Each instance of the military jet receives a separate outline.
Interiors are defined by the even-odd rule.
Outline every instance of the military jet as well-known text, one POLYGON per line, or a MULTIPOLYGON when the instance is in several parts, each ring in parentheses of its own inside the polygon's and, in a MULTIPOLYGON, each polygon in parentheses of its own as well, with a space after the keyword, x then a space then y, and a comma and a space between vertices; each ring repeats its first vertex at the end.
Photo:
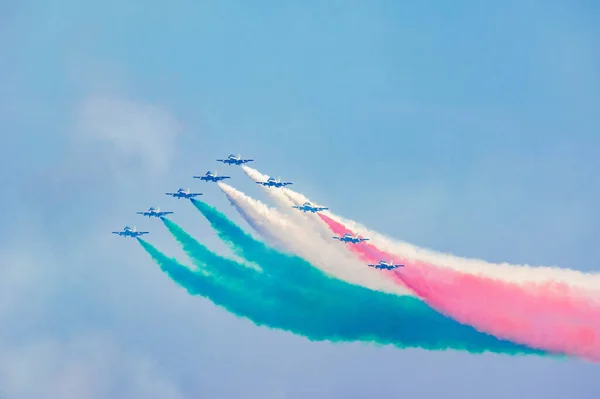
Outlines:
POLYGON ((180 199, 182 198, 189 199, 193 198, 197 196, 204 195, 201 193, 191 193, 189 188, 186 190, 182 189, 184 188, 180 188, 174 193, 166 193, 164 194, 169 195, 175 198, 180 199))
POLYGON ((204 181, 209 182, 218 182, 225 179, 229 179, 231 177, 227 176, 218 176, 216 171, 213 173, 209 171, 203 176, 193 176, 193 178, 197 178, 204 181))
POLYGON ((359 238, 358 233, 354 236, 353 236, 349 233, 347 233, 340 237, 336 236, 333 236, 333 238, 346 243, 354 243, 352 244, 358 243, 369 240, 368 238, 359 238))
POLYGON ((293 184, 292 182, 281 182, 280 178, 274 179, 273 177, 269 177, 267 181, 265 182, 257 182, 255 183, 260 184, 266 187, 274 187, 278 188, 293 184))
POLYGON ((221 162, 228 165, 241 165, 250 162, 255 161, 252 159, 242 159, 240 155, 236 156, 232 154, 231 154, 226 158, 228 159, 217 159, 218 162, 221 162))
POLYGON ((140 212, 136 212, 136 213, 144 216, 153 217, 162 217, 169 214, 173 214, 173 212, 162 212, 160 211, 160 207, 154 208, 155 207, 151 207, 146 211, 140 212))
POLYGON ((383 260, 382 260, 377 264, 370 264, 367 266, 382 270, 391 270, 405 266, 402 264, 394 264, 393 261, 387 262, 383 260))
POLYGON ((292 206, 292 208, 295 208, 300 210, 304 212, 304 213, 309 212, 315 213, 323 210, 327 210, 330 208, 324 207, 320 207, 312 205, 310 202, 306 202, 300 206, 292 206))
POLYGON ((113 232, 111 233, 124 237, 130 237, 135 238, 139 236, 141 236, 145 234, 149 234, 149 232, 138 232, 135 226, 132 228, 128 226, 125 226, 123 231, 113 232))

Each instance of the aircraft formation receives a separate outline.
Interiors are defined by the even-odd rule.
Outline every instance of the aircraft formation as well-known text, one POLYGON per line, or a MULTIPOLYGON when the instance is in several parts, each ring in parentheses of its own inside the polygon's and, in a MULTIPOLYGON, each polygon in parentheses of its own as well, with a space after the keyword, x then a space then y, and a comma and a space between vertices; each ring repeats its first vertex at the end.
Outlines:
MULTIPOLYGON (((191 199, 204 194, 200 193, 194 193, 189 189, 180 188, 175 192, 168 192, 164 194, 177 199, 191 199)), ((229 166, 233 165, 237 166, 255 161, 252 159, 242 159, 240 155, 231 154, 225 159, 215 160, 229 166)), ((217 183, 223 180, 232 178, 229 176, 220 176, 216 170, 214 172, 208 171, 203 176, 192 176, 200 181, 217 183)), ((293 184, 293 182, 282 182, 280 178, 269 177, 266 181, 260 181, 254 182, 265 187, 280 188, 293 184)), ((357 244, 369 240, 369 238, 359 237, 358 233, 354 236, 348 233, 341 236, 333 236, 333 238, 347 244, 357 244)), ((175 212, 167 211, 162 211, 158 207, 151 207, 146 211, 140 211, 135 213, 143 216, 161 218, 175 212)), ((145 234, 149 234, 149 232, 140 232, 134 227, 125 226, 123 231, 116 231, 111 233, 124 237, 136 238, 145 234)), ((299 206, 292 207, 304 212, 316 213, 330 208, 316 206, 309 202, 306 202, 299 206)), ((400 264, 396 264, 382 260, 377 264, 370 264, 367 266, 382 270, 392 270, 405 265, 400 264)))

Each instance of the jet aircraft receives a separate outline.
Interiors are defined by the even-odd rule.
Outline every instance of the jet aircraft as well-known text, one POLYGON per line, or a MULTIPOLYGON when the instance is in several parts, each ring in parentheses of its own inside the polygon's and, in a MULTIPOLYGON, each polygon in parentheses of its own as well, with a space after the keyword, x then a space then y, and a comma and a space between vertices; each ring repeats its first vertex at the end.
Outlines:
POLYGON ((144 216, 153 217, 162 217, 169 214, 171 214, 174 212, 162 212, 160 211, 160 207, 154 208, 155 207, 151 207, 146 211, 140 212, 136 212, 136 213, 144 216))
POLYGON ((232 154, 231 154, 226 158, 228 159, 217 159, 218 162, 221 162, 228 165, 241 165, 250 162, 255 161, 252 159, 242 159, 240 155, 236 156, 232 154))
POLYGON ((138 232, 135 226, 132 228, 128 226, 125 226, 123 231, 112 232, 112 234, 115 234, 120 236, 136 238, 136 237, 141 236, 145 234, 149 234, 149 232, 138 232))
POLYGON ((197 196, 204 195, 201 193, 191 193, 189 188, 186 190, 182 189, 184 188, 180 188, 174 193, 165 193, 166 195, 170 195, 175 198, 180 199, 182 198, 189 199, 193 198, 197 196))
POLYGON ((405 266, 402 264, 394 264, 393 261, 387 262, 383 260, 382 260, 377 264, 370 264, 367 266, 382 270, 391 270, 405 266))
POLYGON ((353 236, 349 233, 347 233, 340 237, 336 236, 333 236, 333 238, 346 243, 354 243, 352 244, 358 243, 369 240, 368 238, 360 238, 358 237, 358 233, 354 236, 353 236))
POLYGON ((281 182, 280 178, 274 179, 273 177, 269 177, 267 181, 265 182, 257 182, 255 183, 260 184, 266 187, 274 187, 278 188, 293 184, 292 182, 281 182))
POLYGON ((320 207, 312 205, 310 202, 306 202, 300 206, 292 206, 292 207, 300 210, 304 212, 304 213, 309 212, 315 213, 323 210, 327 210, 330 208, 324 207, 320 207))
POLYGON ((209 171, 203 176, 192 176, 195 178, 208 182, 218 182, 225 179, 229 179, 231 177, 227 176, 218 176, 216 171, 213 173, 209 171))

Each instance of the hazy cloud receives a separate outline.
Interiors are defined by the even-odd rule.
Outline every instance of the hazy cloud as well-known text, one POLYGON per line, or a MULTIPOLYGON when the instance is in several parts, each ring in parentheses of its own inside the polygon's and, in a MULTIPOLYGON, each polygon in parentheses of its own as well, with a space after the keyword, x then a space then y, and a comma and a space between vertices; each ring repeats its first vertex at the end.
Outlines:
POLYGON ((176 386, 165 378, 164 373, 156 363, 142 356, 136 356, 101 334, 82 334, 66 341, 51 339, 41 339, 16 347, 7 348, 0 346, 0 395, 4 398, 51 398, 74 399, 101 398, 164 398, 175 399, 183 397, 176 386))
POLYGON ((11 227, 11 235, 0 242, 0 398, 14 399, 29 398, 181 398, 177 383, 170 380, 167 372, 158 366, 162 352, 149 346, 134 349, 128 337, 138 334, 135 322, 115 329, 115 324, 151 306, 161 320, 166 312, 159 305, 169 306, 172 290, 165 292, 155 287, 136 290, 137 296, 129 297, 131 281, 145 281, 141 286, 149 285, 159 277, 148 267, 133 268, 128 264, 136 253, 135 246, 112 247, 108 252, 110 226, 117 226, 114 211, 119 209, 132 192, 120 189, 126 182, 132 191, 147 189, 150 178, 167 176, 176 148, 176 140, 180 130, 177 120, 166 108, 118 96, 90 97, 72 105, 70 119, 61 140, 54 141, 56 155, 34 167, 19 188, 18 223, 11 227), (158 306, 151 301, 154 296, 160 296, 158 306))
POLYGON ((108 146, 112 152, 113 160, 117 162, 116 167, 137 163, 152 175, 158 174, 163 175, 168 171, 170 162, 174 155, 177 135, 180 131, 180 125, 172 114, 161 106, 139 102, 124 98, 108 97, 92 97, 83 101, 77 108, 77 119, 74 133, 78 140, 78 144, 84 144, 94 148, 108 146))

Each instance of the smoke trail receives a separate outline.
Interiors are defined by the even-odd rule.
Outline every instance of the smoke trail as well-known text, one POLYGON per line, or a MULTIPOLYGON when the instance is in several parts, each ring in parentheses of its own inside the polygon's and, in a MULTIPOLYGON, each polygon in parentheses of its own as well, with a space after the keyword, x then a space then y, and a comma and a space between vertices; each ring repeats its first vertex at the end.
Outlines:
POLYGON ((220 237, 238 254, 251 257, 266 273, 276 273, 281 284, 302 281, 308 286, 305 294, 318 295, 319 305, 311 308, 311 316, 307 319, 336 331, 335 336, 343 337, 347 340, 367 340, 404 346, 420 347, 427 349, 464 349, 472 352, 491 351, 500 351, 506 353, 541 353, 477 332, 469 326, 461 325, 437 313, 416 298, 386 294, 349 284, 339 280, 328 278, 301 259, 280 254, 255 240, 214 208, 200 201, 194 200, 194 204, 207 218, 220 237), (310 287, 318 287, 318 291, 307 289, 310 287))
MULTIPOLYGON (((369 237, 371 242, 385 252, 416 261, 421 261, 434 265, 455 270, 518 283, 538 283, 542 281, 550 282, 557 281, 588 290, 590 295, 600 295, 600 273, 592 274, 564 268, 521 265, 514 265, 506 263, 494 264, 481 260, 458 257, 450 254, 446 254, 423 248, 404 242, 396 240, 371 230, 358 223, 327 211, 320 213, 326 216, 354 231, 369 237)), ((285 187, 278 190, 265 190, 281 209, 289 210, 290 205, 299 205, 305 202, 311 202, 306 196, 285 187)), ((254 169, 244 166, 243 170, 251 178, 257 180, 263 180, 265 175, 254 169)), ((310 221, 315 221, 316 217, 308 217, 310 221)))
MULTIPOLYGON (((255 200, 250 200, 259 204, 263 208, 274 214, 289 221, 305 232, 302 234, 309 234, 315 238, 320 238, 321 246, 326 246, 340 258, 344 257, 346 252, 340 249, 342 248, 337 241, 333 241, 329 231, 318 219, 313 213, 306 214, 293 208, 293 206, 300 205, 305 202, 299 203, 295 201, 287 195, 288 189, 284 187, 280 188, 275 188, 260 186, 264 191, 280 208, 286 212, 286 216, 282 216, 277 210, 269 208, 265 205, 255 200)), ((248 166, 242 166, 243 171, 254 181, 265 181, 269 177, 248 166)))
POLYGON ((506 263, 496 264, 477 259, 463 258, 419 247, 405 242, 397 241, 376 232, 372 231, 357 223, 330 213, 324 213, 328 216, 353 230, 360 231, 372 238, 372 243, 387 252, 403 256, 417 261, 421 261, 443 267, 474 274, 484 275, 490 277, 518 283, 537 282, 544 281, 548 282, 559 281, 593 292, 600 293, 600 274, 585 273, 567 268, 510 264, 506 263))
MULTIPOLYGON (((245 280, 234 283, 220 274, 220 267, 224 265, 219 261, 216 266, 207 265, 197 272, 192 271, 172 258, 166 256, 149 243, 138 238, 138 242, 151 257, 170 278, 193 295, 199 295, 226 309, 237 316, 248 319, 255 324, 289 331, 306 337, 311 340, 324 340, 337 342, 362 340, 395 345, 399 347, 414 346, 430 349, 443 349, 446 342, 429 338, 430 345, 421 345, 422 338, 416 339, 410 335, 387 328, 372 328, 368 325, 357 324, 357 320, 349 312, 336 316, 328 302, 306 306, 306 302, 299 306, 292 306, 286 301, 282 301, 277 298, 257 295, 257 291, 262 291, 259 287, 264 285, 260 278, 245 280)), ((506 352, 510 354, 529 353, 538 353, 512 344, 498 341, 499 352, 506 352)), ((203 265, 207 259, 196 257, 203 252, 196 252, 194 259, 203 265)), ((470 348, 471 343, 467 342, 458 347, 470 348)), ((398 319, 392 319, 390 323, 398 323, 398 319)), ((425 344, 427 344, 428 337, 424 337, 425 344)), ((208 258, 214 260, 214 254, 208 258)))
POLYGON ((280 283, 270 276, 255 269, 230 259, 220 256, 213 252, 196 240, 175 223, 168 219, 162 218, 164 224, 175 239, 180 243, 186 254, 198 266, 218 271, 218 274, 224 279, 231 281, 235 281, 241 284, 246 292, 251 291, 266 298, 274 298, 287 303, 291 303, 303 309, 309 309, 314 306, 318 306, 320 302, 317 296, 311 296, 302 294, 296 287, 280 283))
MULTIPOLYGON (((490 265, 486 268, 481 268, 481 262, 446 256, 444 258, 437 256, 437 260, 452 261, 443 263, 426 262, 419 258, 419 253, 427 258, 432 253, 406 244, 401 253, 394 251, 379 251, 379 246, 375 247, 364 243, 359 245, 347 244, 350 249, 361 249, 357 254, 361 260, 377 261, 384 257, 388 259, 400 259, 405 263, 409 261, 426 263, 431 266, 442 266, 441 274, 444 270, 468 271, 477 276, 486 276, 482 281, 493 282, 498 288, 499 278, 507 282, 518 282, 522 285, 521 296, 511 293, 518 287, 508 284, 502 284, 503 292, 494 291, 491 287, 486 293, 489 297, 494 292, 499 296, 504 293, 503 306, 508 312, 512 304, 514 309, 523 309, 525 300, 530 314, 535 314, 537 318, 555 319, 559 317, 570 319, 575 318, 585 326, 598 320, 600 306, 591 299, 596 297, 589 289, 594 287, 594 282, 588 285, 581 278, 585 273, 547 268, 536 268, 505 265, 490 265), (588 289, 575 289, 564 281, 556 280, 558 275, 573 285, 584 286, 588 289), (544 317, 540 316, 540 309, 545 306, 547 310, 544 317)), ((307 197, 286 188, 275 191, 279 194, 271 196, 277 204, 285 209, 289 208, 290 203, 295 206, 309 201, 307 197), (282 193, 286 198, 282 199, 282 193)), ((338 224, 338 229, 332 228, 338 235, 351 231, 339 224, 340 218, 324 211, 319 217, 331 226, 338 224)), ((243 169, 250 178, 259 179, 265 178, 257 171, 250 168, 243 169)), ((377 233, 367 232, 373 243, 380 244, 381 238, 377 233)), ((464 280, 474 278, 466 274, 454 272, 456 276, 462 276, 464 280)))
POLYGON ((195 239, 174 222, 166 218, 161 218, 162 222, 167 228, 171 234, 182 247, 186 254, 197 266, 206 268, 211 267, 219 271, 220 274, 228 276, 230 278, 243 280, 251 278, 253 270, 249 267, 233 260, 222 257, 211 251, 195 239))
MULTIPOLYGON (((376 290, 404 295, 410 294, 406 289, 397 285, 366 267, 346 252, 327 244, 323 244, 323 239, 312 231, 304 228, 276 210, 268 207, 264 204, 249 197, 228 185, 219 183, 219 185, 231 203, 249 223, 252 227, 269 239, 279 243, 278 247, 283 247, 287 250, 296 254, 328 274, 354 284, 361 285, 376 290)), ((195 205, 200 203, 195 201, 195 205)))
MULTIPOLYGON (((365 264, 358 264, 352 260, 347 258, 347 253, 344 249, 344 244, 333 240, 330 232, 315 214, 307 214, 294 210, 293 206, 301 205, 309 200, 299 201, 291 195, 287 188, 276 188, 262 187, 267 195, 282 209, 289 215, 283 215, 275 209, 269 208, 264 204, 247 196, 227 185, 220 185, 230 201, 254 229, 261 219, 263 224, 267 224, 271 219, 275 221, 268 226, 257 229, 266 239, 275 240, 287 233, 291 238, 300 237, 291 244, 283 245, 284 249, 298 250, 292 244, 302 244, 299 249, 310 249, 310 254, 295 252, 308 259, 316 265, 321 265, 309 256, 324 253, 323 247, 327 247, 334 260, 344 259, 343 269, 329 267, 333 263, 329 262, 322 269, 329 273, 347 281, 388 292, 403 295, 414 295, 414 293, 399 281, 399 286, 390 286, 388 281, 375 271, 367 268, 365 264), (347 277, 351 266, 359 272, 358 280, 347 277), (259 219, 252 214, 258 209, 263 217, 259 219), (285 221, 291 220, 283 226, 277 226, 275 222, 285 221), (291 235, 290 223, 297 233, 291 235), (312 239, 310 245, 304 241, 308 238, 312 239), (274 229, 279 231, 273 234, 274 229)), ((248 166, 242 166, 243 171, 254 181, 266 181, 269 177, 248 166)), ((359 257, 362 262, 366 261, 366 257, 359 257)))
MULTIPOLYGON (((264 190, 264 192, 281 205, 283 209, 288 210, 288 211, 292 209, 292 206, 297 205, 283 194, 282 191, 285 188, 275 188, 267 187, 260 185, 264 190)), ((247 175, 250 179, 256 182, 266 181, 270 177, 263 174, 257 170, 243 164, 242 169, 247 175)))
MULTIPOLYGON (((583 322, 593 322, 600 325, 600 308, 595 301, 582 295, 576 290, 564 283, 554 282, 549 283, 543 282, 535 284, 527 283, 520 285, 512 284, 504 281, 438 268, 434 269, 446 276, 453 276, 471 281, 480 281, 490 285, 486 286, 482 292, 486 292, 488 297, 501 299, 507 306, 514 307, 516 313, 524 311, 534 314, 535 318, 554 318, 558 316, 568 319, 574 319, 583 322)), ((349 249, 358 255, 371 261, 384 259, 399 259, 403 262, 407 262, 427 268, 432 266, 425 263, 408 260, 380 250, 376 247, 367 243, 362 243, 355 245, 348 245, 349 249)), ((350 230, 324 215, 320 215, 321 219, 335 232, 353 233, 350 230)))
MULTIPOLYGON (((468 305, 480 305, 482 295, 488 298, 501 297, 500 302, 509 320, 512 315, 514 320, 514 309, 522 309, 525 297, 512 294, 508 288, 517 289, 513 286, 504 283, 498 293, 498 278, 511 282, 519 282, 525 286, 520 292, 528 296, 529 314, 520 318, 525 321, 544 319, 556 320, 557 317, 576 318, 580 316, 571 329, 565 329, 560 321, 554 321, 546 331, 556 328, 555 332, 560 332, 562 337, 576 336, 580 344, 579 349, 568 347, 558 338, 559 343, 548 339, 548 334, 540 338, 545 339, 543 348, 586 356, 593 350, 596 334, 596 327, 590 327, 598 318, 598 306, 590 300, 591 292, 599 286, 595 276, 570 270, 562 270, 554 268, 535 268, 510 265, 492 265, 481 261, 464 259, 421 249, 405 243, 396 243, 361 226, 360 232, 367 234, 375 244, 384 243, 389 251, 380 251, 368 244, 348 245, 361 259, 376 262, 383 258, 415 263, 432 261, 430 266, 440 266, 458 271, 468 271, 476 275, 483 275, 489 277, 485 281, 494 283, 496 290, 490 290, 489 284, 476 295, 476 288, 473 296, 467 298, 468 305), (551 307, 542 317, 535 310, 541 306, 542 301, 546 307, 551 307), (569 284, 586 288, 576 291, 569 284), (537 315, 530 320, 530 315, 537 315), (556 281, 557 277, 564 281, 556 281), (588 282, 587 277, 592 277, 588 282)), ((310 200, 302 195, 291 190, 283 188, 277 192, 286 195, 286 200, 277 195, 270 195, 280 207, 287 209, 290 204, 299 205, 310 200)), ((430 291, 430 286, 410 284, 407 278, 400 279, 421 296, 430 291)), ((324 211, 320 219, 328 219, 330 224, 346 220, 324 211)), ((506 331, 502 335, 496 330, 483 329, 507 339, 518 337, 506 331)), ((488 308, 481 309, 487 318, 496 320, 498 316, 490 313, 488 308)), ((454 272, 455 277, 460 275, 464 281, 478 277, 454 272)), ((332 229, 336 234, 353 233, 348 229, 332 229)), ((252 177, 260 172, 246 168, 246 173, 252 177)), ((456 314, 445 310, 439 303, 437 309, 456 317, 456 314)), ((472 324, 469 318, 463 316, 460 321, 472 324)), ((350 228, 358 225, 348 220, 350 228)), ((525 327, 534 328, 534 324, 528 323, 525 327)), ((440 282, 442 288, 448 287, 440 282)), ((480 330, 482 325, 475 324, 480 330)), ((449 297, 442 295, 440 299, 449 297)), ((427 276, 427 271, 421 271, 427 276)), ((524 342, 531 343, 532 339, 524 342)), ((539 336, 536 342, 540 342, 539 336)))
MULTIPOLYGON (((514 340, 538 347, 540 342, 544 342, 542 348, 574 354, 589 358, 596 356, 595 351, 600 339, 600 305, 594 292, 595 282, 582 281, 582 276, 594 276, 570 270, 561 270, 553 268, 535 268, 510 265, 490 265, 481 272, 480 261, 468 260, 442 255, 456 263, 443 263, 437 256, 438 264, 425 262, 422 258, 431 260, 431 253, 406 244, 412 251, 379 251, 378 246, 362 243, 357 245, 350 244, 346 245, 362 259, 374 262, 384 259, 392 259, 406 264, 421 265, 426 264, 427 268, 419 269, 422 277, 427 276, 428 280, 409 281, 410 274, 399 280, 425 299, 424 292, 430 292, 434 281, 441 285, 437 292, 448 287, 448 281, 454 281, 453 291, 440 296, 440 300, 461 294, 467 306, 462 308, 467 315, 476 316, 475 312, 467 312, 467 308, 478 306, 486 321, 487 328, 483 328, 484 321, 475 322, 465 315, 457 320, 473 325, 477 328, 503 338, 514 340), (519 335, 511 333, 506 324, 500 328, 492 326, 501 317, 513 322, 518 317, 525 322, 524 327, 540 333, 523 341, 519 335), (415 256, 417 252, 424 252, 426 256, 415 256), (519 282, 521 286, 515 286, 509 282, 519 282), (481 297, 487 298, 482 307, 481 297), (494 303, 494 313, 489 312, 494 303), (417 285, 417 281, 429 283, 417 285), (472 291, 466 291, 464 287, 470 287, 472 291), (571 341, 568 337, 577 338, 571 341), (436 280, 430 281, 436 275, 436 280)), ((355 233, 351 226, 340 224, 340 218, 325 212, 319 216, 336 234, 355 233)), ((307 198, 286 188, 283 192, 295 205, 307 202, 307 198)), ((458 314, 445 307, 443 302, 433 307, 456 318, 458 314)), ((372 232, 366 232, 374 243, 380 244, 379 234, 372 232)), ((405 270, 398 272, 403 276, 405 270)), ((432 298, 428 302, 433 305, 432 298)))
POLYGON ((518 283, 533 283, 558 281, 587 291, 591 294, 600 295, 600 275, 582 272, 566 268, 507 264, 509 263, 494 264, 482 260, 463 258, 418 247, 408 243, 397 241, 370 230, 350 220, 342 218, 331 213, 324 212, 325 215, 349 228, 354 231, 360 231, 371 238, 371 242, 379 248, 387 252, 415 260, 420 261, 455 270, 518 283))
POLYGON ((320 281, 321 273, 316 269, 311 267, 305 260, 295 256, 282 253, 270 248, 263 243, 255 239, 229 220, 226 216, 207 204, 201 201, 192 199, 192 204, 204 215, 220 237, 237 255, 250 261, 259 264, 267 273, 275 275, 277 277, 284 276, 288 277, 290 273, 304 268, 305 272, 294 277, 300 285, 306 285, 310 282, 314 283, 320 281))
MULTIPOLYGON (((236 315, 250 320, 255 324, 261 326, 268 326, 282 329, 293 330, 296 320, 309 316, 306 312, 301 311, 292 309, 284 303, 270 299, 264 300, 254 294, 253 290, 240 284, 236 285, 218 275, 217 269, 211 267, 195 272, 183 265, 173 258, 168 257, 144 240, 137 238, 138 242, 151 257, 170 278, 179 285, 187 290, 190 294, 204 297, 210 300, 215 304, 224 308, 236 315)), ((317 331, 312 331, 307 337, 314 340, 321 340, 328 339, 328 336, 317 331)))
MULTIPOLYGON (((438 267, 422 262, 396 256, 378 249, 372 245, 362 243, 350 246, 351 250, 376 262, 382 259, 388 259, 405 264, 405 267, 391 274, 405 283, 429 304, 439 311, 459 321, 499 337, 549 351, 570 354, 600 362, 600 309, 588 299, 577 295, 572 288, 565 284, 547 283, 518 285, 438 267)), ((320 216, 334 232, 341 234, 353 232, 324 215, 320 216)))

